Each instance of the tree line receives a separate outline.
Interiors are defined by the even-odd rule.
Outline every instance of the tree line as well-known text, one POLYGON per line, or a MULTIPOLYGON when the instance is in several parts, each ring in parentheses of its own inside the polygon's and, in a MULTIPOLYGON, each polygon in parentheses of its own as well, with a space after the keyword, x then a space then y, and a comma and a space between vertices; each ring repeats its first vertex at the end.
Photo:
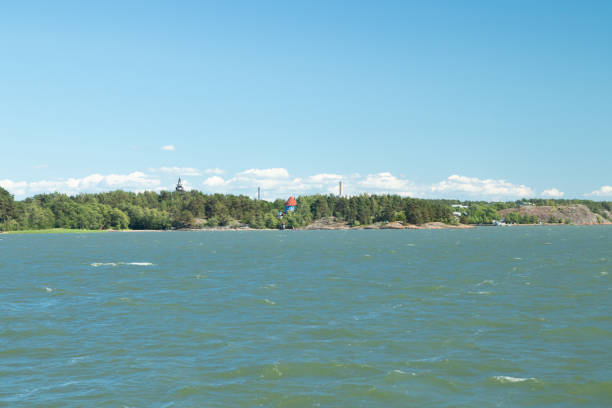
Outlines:
MULTIPOLYGON (((307 226, 318 219, 332 217, 353 226, 396 221, 418 225, 430 222, 478 224, 487 224, 500 219, 498 210, 519 206, 522 201, 489 203, 478 201, 462 203, 469 208, 453 208, 451 204, 460 204, 458 200, 419 199, 392 195, 373 195, 365 194, 349 197, 340 197, 332 195, 312 195, 297 197, 297 210, 279 219, 279 213, 283 211, 284 200, 278 199, 272 202, 252 199, 242 195, 207 194, 194 190, 185 192, 149 191, 137 193, 118 190, 104 193, 79 194, 74 196, 59 193, 41 194, 17 202, 8 191, 0 187, 0 231, 59 228, 80 229, 149 229, 160 230, 189 227, 194 228, 204 228, 245 225, 255 229, 278 228, 284 222, 288 228, 307 226), (459 211, 459 216, 452 213, 459 211)), ((536 205, 555 205, 584 204, 598 215, 612 210, 612 203, 583 200, 544 200, 534 199, 529 201, 536 205)), ((538 220, 512 213, 510 217, 512 222, 523 223, 534 223, 538 220)))
POLYGON ((254 199, 241 195, 207 194, 194 190, 182 193, 163 191, 158 193, 149 191, 138 193, 119 191, 71 196, 59 193, 41 194, 18 202, 4 189, 0 188, 0 231, 55 228, 88 229, 164 229, 190 227, 209 227, 246 225, 252 228, 279 228, 283 221, 289 228, 305 226, 320 218, 332 217, 356 226, 382 221, 399 221, 419 224, 435 221, 447 223, 456 222, 449 204, 446 200, 427 200, 407 198, 391 195, 363 195, 352 197, 343 197, 320 195, 302 196, 297 198, 297 210, 279 219, 279 214, 284 208, 284 200, 278 199, 272 202, 254 199))

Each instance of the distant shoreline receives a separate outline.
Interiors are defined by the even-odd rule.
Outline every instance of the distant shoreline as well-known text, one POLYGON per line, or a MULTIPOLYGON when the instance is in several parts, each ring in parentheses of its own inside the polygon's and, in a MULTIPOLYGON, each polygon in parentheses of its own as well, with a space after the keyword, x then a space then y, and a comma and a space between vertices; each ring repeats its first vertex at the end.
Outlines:
POLYGON ((363 194, 349 197, 317 194, 276 200, 272 202, 252 199, 246 196, 207 194, 199 191, 151 192, 132 193, 119 190, 110 192, 72 196, 57 193, 40 195, 17 202, 9 192, 0 187, 0 231, 20 231, 24 233, 79 233, 109 230, 157 230, 178 229, 237 230, 284 229, 315 230, 350 229, 443 229, 466 228, 494 223, 511 224, 554 224, 559 223, 576 225, 612 223, 612 201, 530 199, 510 202, 487 202, 444 199, 421 199, 391 195, 363 194), (70 228, 84 228, 75 231, 70 228), (57 226, 62 229, 49 229, 57 226))
MULTIPOLYGON (((428 223, 436 225, 427 225, 385 226, 370 225, 353 227, 316 227, 311 226, 285 230, 264 228, 258 229, 247 227, 224 227, 202 228, 186 228, 159 230, 154 230, 150 229, 144 230, 131 229, 119 230, 111 230, 69 229, 64 228, 33 230, 11 231, 0 232, 0 235, 33 234, 80 234, 103 233, 127 233, 150 232, 183 232, 187 231, 208 232, 239 231, 346 231, 369 230, 455 230, 475 229, 481 227, 497 227, 494 225, 483 224, 477 225, 468 225, 464 224, 456 225, 452 225, 437 223, 428 223)), ((590 226, 612 226, 612 223, 592 224, 572 224, 544 223, 542 224, 514 224, 496 228, 506 229, 504 227, 542 227, 551 226, 555 227, 590 226)))

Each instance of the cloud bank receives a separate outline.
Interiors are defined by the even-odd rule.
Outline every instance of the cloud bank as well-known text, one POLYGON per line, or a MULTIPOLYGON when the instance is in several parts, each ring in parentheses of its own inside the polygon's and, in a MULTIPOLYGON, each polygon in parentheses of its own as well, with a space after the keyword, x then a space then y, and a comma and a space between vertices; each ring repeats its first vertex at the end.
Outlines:
POLYGON ((352 195, 365 193, 382 194, 396 194, 401 196, 424 197, 442 197, 484 199, 512 199, 535 196, 535 191, 531 188, 524 185, 513 184, 504 180, 483 179, 453 175, 442 181, 431 185, 419 185, 408 179, 394 175, 389 172, 384 172, 369 174, 362 176, 358 174, 346 175, 327 173, 322 173, 304 177, 292 177, 285 168, 271 168, 269 169, 251 169, 240 172, 229 178, 223 178, 217 175, 206 178, 202 184, 205 188, 219 193, 232 192, 238 192, 250 195, 260 186, 264 191, 267 198, 276 198, 291 195, 320 193, 324 194, 338 193, 338 181, 343 181, 345 194, 352 195))
POLYGON ((593 191, 590 194, 584 194, 588 196, 592 196, 605 197, 612 196, 612 186, 607 185, 603 185, 600 189, 593 191))
POLYGON ((544 197, 556 198, 560 198, 564 196, 564 192, 562 192, 555 188, 551 188, 551 189, 544 190, 541 195, 544 197))
POLYGON ((166 174, 178 176, 198 176, 202 174, 202 172, 196 168, 186 167, 179 167, 176 166, 172 167, 161 167, 158 169, 149 169, 154 172, 157 171, 166 174))
POLYGON ((0 186, 6 189, 17 196, 21 196, 55 192, 65 193, 73 195, 83 192, 98 192, 121 189, 138 191, 149 190, 159 190, 161 185, 161 180, 149 176, 142 172, 137 171, 127 174, 112 174, 106 175, 94 174, 81 178, 71 178, 59 180, 43 180, 30 182, 24 181, 0 180, 0 186))
MULTIPOLYGON (((137 171, 126 174, 93 174, 80 178, 72 178, 56 180, 16 181, 8 179, 0 180, 0 185, 19 198, 41 193, 58 192, 74 195, 83 192, 99 192, 120 189, 131 191, 159 190, 173 190, 178 176, 187 190, 194 188, 209 193, 243 194, 252 197, 256 196, 258 187, 260 186, 263 199, 271 200, 291 195, 316 194, 338 194, 338 182, 343 181, 344 195, 356 195, 365 193, 378 194, 396 194, 402 196, 429 198, 455 198, 465 200, 511 200, 536 196, 535 190, 523 184, 517 184, 501 179, 470 177, 454 174, 441 181, 430 184, 419 184, 405 177, 387 172, 372 173, 363 175, 353 174, 319 173, 301 177, 292 175, 286 168, 252 168, 228 175, 226 171, 218 168, 208 169, 199 169, 191 167, 170 166, 149 169, 148 173, 137 171)), ((541 197, 561 198, 565 194, 556 188, 542 190, 541 197)), ((612 196, 612 186, 604 186, 587 195, 596 196, 612 196)))
POLYGON ((517 198, 534 196, 535 192, 532 188, 522 185, 513 184, 504 180, 486 179, 481 179, 474 177, 468 177, 457 175, 450 175, 447 179, 436 184, 431 187, 431 193, 442 193, 446 196, 451 196, 454 194, 476 198, 477 197, 484 197, 495 200, 505 198, 517 198))

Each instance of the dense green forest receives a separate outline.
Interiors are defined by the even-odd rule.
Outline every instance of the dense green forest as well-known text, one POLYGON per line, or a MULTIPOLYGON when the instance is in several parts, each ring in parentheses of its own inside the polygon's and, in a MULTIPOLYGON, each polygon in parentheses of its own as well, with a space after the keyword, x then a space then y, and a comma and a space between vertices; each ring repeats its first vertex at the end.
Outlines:
MULTIPOLYGON (((288 228, 305 226, 320 218, 334 217, 353 226, 366 225, 378 222, 397 221, 418 225, 431 222, 478 224, 487 224, 499 218, 498 211, 507 208, 517 207, 521 202, 462 202, 467 208, 453 208, 452 204, 460 204, 458 200, 435 200, 408 198, 395 195, 362 195, 350 197, 340 197, 332 195, 314 195, 298 197, 296 211, 279 220, 278 215, 283 209, 284 200, 279 199, 273 202, 251 199, 245 196, 214 194, 206 194, 194 190, 186 192, 146 192, 138 193, 119 191, 71 196, 58 193, 42 194, 17 202, 8 191, 0 188, 0 231, 58 228, 81 229, 141 229, 204 228, 246 225, 252 228, 279 228, 282 221, 288 228), (460 214, 452 215, 457 209, 460 214)), ((531 203, 537 205, 555 205, 584 204, 598 215, 612 210, 612 203, 583 200, 545 200, 531 199, 531 203)), ((538 222, 532 217, 522 217, 518 215, 510 215, 512 223, 531 223, 538 222)))

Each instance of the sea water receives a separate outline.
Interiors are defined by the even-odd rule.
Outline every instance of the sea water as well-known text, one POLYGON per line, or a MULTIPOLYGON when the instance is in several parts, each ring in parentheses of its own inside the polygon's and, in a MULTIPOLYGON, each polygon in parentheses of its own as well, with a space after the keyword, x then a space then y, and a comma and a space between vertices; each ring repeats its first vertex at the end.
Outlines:
POLYGON ((462 230, 149 232, 82 234, 0 235, 0 407, 424 407, 611 406, 612 394, 612 227, 543 226, 462 230))

